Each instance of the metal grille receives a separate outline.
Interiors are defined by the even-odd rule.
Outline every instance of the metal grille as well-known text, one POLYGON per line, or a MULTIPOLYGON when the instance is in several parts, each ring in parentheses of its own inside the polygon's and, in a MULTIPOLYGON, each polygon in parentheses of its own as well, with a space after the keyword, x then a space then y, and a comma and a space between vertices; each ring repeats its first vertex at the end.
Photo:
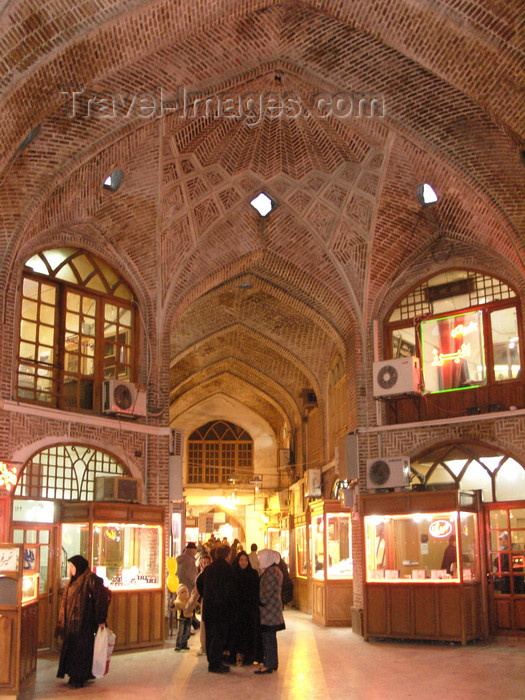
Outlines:
POLYGON ((36 454, 25 466, 20 476, 15 492, 15 496, 38 499, 71 500, 94 501, 95 477, 108 475, 129 476, 127 469, 109 454, 89 447, 78 445, 61 445, 47 448, 36 454))

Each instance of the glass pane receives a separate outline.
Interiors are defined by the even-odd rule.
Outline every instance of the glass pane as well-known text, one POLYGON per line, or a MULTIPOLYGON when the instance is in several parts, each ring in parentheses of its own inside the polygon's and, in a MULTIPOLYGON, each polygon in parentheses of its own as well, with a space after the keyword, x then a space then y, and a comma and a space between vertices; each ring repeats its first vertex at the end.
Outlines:
POLYGON ((38 541, 38 531, 36 530, 26 530, 26 538, 25 540, 26 544, 36 544, 38 541))
POLYGON ((414 326, 406 328, 393 330, 392 333, 392 358, 407 357, 415 354, 416 339, 414 326))
MULTIPOLYGON (((396 580, 400 579, 421 580, 459 579, 457 556, 457 514, 452 512, 400 516, 367 516, 365 520, 367 580, 388 579, 396 580)), ((473 568, 472 563, 477 557, 477 552, 472 551, 476 541, 472 525, 466 544, 469 556, 468 568, 472 574, 473 568)))
POLYGON ((306 527, 304 526, 296 528, 296 574, 299 576, 307 576, 308 571, 307 566, 307 550, 306 527))
POLYGON ((27 299, 23 299, 22 304, 22 308, 21 313, 23 318, 29 320, 36 320, 37 316, 37 312, 38 306, 35 301, 31 301, 27 299))
POLYGON ((478 579, 480 574, 479 551, 478 553, 477 519, 474 514, 461 512, 460 516, 461 530, 460 528, 463 580, 469 580, 478 579))
POLYGON ((518 463, 515 460, 508 458, 497 473, 495 482, 496 486, 496 497, 497 501, 516 500, 516 494, 525 493, 525 470, 522 465, 518 463))
POLYGON ((517 315, 516 308, 511 308, 498 310, 491 313, 492 342, 493 346, 494 364, 494 374, 496 381, 501 381, 518 377, 521 369, 517 315))
MULTIPOLYGON (((49 585, 48 579, 49 571, 49 555, 50 547, 47 545, 40 545, 40 568, 39 589, 40 593, 46 593, 48 589, 49 585)), ((50 533, 46 531, 48 535, 50 533)), ((43 533, 41 531, 41 536, 43 533)))
POLYGON ((29 343, 21 342, 19 351, 20 353, 20 357, 24 359, 31 360, 36 360, 36 346, 29 343))
POLYGON ((118 307, 112 304, 106 304, 105 307, 105 320, 109 322, 114 322, 117 320, 118 316, 118 307))
POLYGON ((41 301, 46 304, 54 306, 56 297, 56 287, 52 285, 42 283, 40 291, 41 297, 41 301))
POLYGON ((34 280, 25 278, 23 282, 23 295, 25 298, 34 299, 34 300, 38 299, 39 287, 39 283, 34 280))
POLYGON ((39 329, 39 342, 49 347, 53 347, 54 341, 54 327, 46 326, 41 325, 39 329))
POLYGON ((327 534, 328 578, 350 578, 353 574, 353 568, 351 538, 351 523, 349 514, 332 514, 327 516, 327 534))
POLYGON ((120 325, 128 327, 131 327, 132 314, 130 309, 121 308, 120 310, 119 308, 119 321, 120 325))
POLYGON ((91 297, 83 297, 82 304, 82 311, 85 316, 94 317, 96 314, 97 304, 96 300, 91 297))
POLYGON ((130 524, 126 525, 111 523, 93 524, 93 570, 104 579, 105 583, 116 589, 151 588, 157 588, 161 582, 161 540, 160 527, 154 526, 130 524))
POLYGON ((90 561, 89 548, 89 528, 87 524, 62 524, 62 546, 61 569, 61 578, 69 578, 68 573, 67 560, 73 556, 79 554, 90 561))
POLYGON ((317 516, 312 518, 311 529, 311 536, 313 560, 313 577, 324 579, 324 558, 325 554, 324 549, 324 527, 323 516, 317 516))
POLYGON ((67 292, 67 309, 73 312, 79 313, 80 309, 80 295, 72 292, 67 292))
POLYGON ((67 282, 78 284, 78 280, 71 267, 68 263, 62 267, 56 272, 56 277, 67 282))
POLYGON ((23 543, 24 541, 24 530, 18 529, 14 529, 13 534, 13 542, 19 544, 23 543))
MULTIPOLYGON (((66 313, 66 330, 73 333, 78 334, 80 330, 80 315, 72 313, 66 313)), ((67 338, 68 342, 71 339, 67 338)))
POLYGON ((50 540, 50 534, 48 530, 40 530, 39 540, 41 544, 48 544, 50 540))
POLYGON ((421 322, 422 354, 422 362, 426 392, 437 392, 469 387, 484 384, 486 379, 483 339, 483 327, 481 311, 477 311, 421 322))

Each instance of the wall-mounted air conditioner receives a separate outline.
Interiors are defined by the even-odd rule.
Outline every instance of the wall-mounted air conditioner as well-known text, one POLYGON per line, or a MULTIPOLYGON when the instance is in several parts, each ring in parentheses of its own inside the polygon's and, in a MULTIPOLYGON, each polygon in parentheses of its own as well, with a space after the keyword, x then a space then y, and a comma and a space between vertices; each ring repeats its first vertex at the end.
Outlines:
POLYGON ((321 497, 322 493, 321 484, 321 469, 309 469, 305 471, 304 478, 304 497, 321 497))
POLYGON ((279 454, 279 467, 284 468, 290 466, 291 462, 291 450, 286 448, 282 448, 278 450, 279 454))
POLYGON ((399 457, 370 459, 367 460, 367 489, 401 488, 409 485, 410 469, 410 461, 408 457, 404 456, 399 457))
POLYGON ((140 503, 142 500, 142 484, 140 480, 135 478, 114 476, 95 477, 95 500, 100 501, 115 501, 140 503))
POLYGON ((281 511, 285 511, 289 509, 290 505, 290 492, 287 488, 285 490, 278 492, 279 506, 281 511))
POLYGON ((102 412, 106 414, 119 414, 133 416, 146 416, 147 412, 146 399, 146 390, 138 389, 134 383, 110 379, 103 382, 102 391, 102 412))
POLYGON ((421 384, 420 377, 419 358, 412 356, 375 362, 373 364, 373 393, 374 397, 392 396, 406 394, 417 394, 421 393, 420 384, 421 384))

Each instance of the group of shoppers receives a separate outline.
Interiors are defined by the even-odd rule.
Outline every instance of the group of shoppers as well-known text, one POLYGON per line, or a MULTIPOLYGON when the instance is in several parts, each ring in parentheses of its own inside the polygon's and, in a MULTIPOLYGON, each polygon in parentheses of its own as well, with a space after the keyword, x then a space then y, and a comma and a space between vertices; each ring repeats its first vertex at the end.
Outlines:
POLYGON ((200 599, 202 612, 201 631, 201 653, 206 653, 209 671, 213 673, 228 673, 231 664, 248 665, 259 662, 255 674, 267 674, 277 670, 278 662, 276 632, 285 628, 281 595, 283 574, 279 566, 281 559, 279 552, 263 549, 257 557, 257 546, 253 544, 250 555, 236 543, 231 546, 225 542, 216 542, 210 551, 201 545, 190 542, 178 559, 177 573, 180 584, 176 604, 179 611, 179 626, 175 651, 181 651, 188 648, 187 642, 190 634, 188 620, 193 616, 195 607, 200 599))

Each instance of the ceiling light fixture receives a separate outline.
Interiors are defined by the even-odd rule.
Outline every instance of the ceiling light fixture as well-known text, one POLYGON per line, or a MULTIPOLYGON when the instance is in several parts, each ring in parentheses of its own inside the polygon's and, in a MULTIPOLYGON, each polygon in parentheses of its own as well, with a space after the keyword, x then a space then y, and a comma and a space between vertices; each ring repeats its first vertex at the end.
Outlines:
POLYGON ((277 205, 276 201, 264 192, 262 192, 249 202, 257 210, 259 214, 263 217, 267 216, 277 205))
POLYGON ((424 206, 434 203, 438 201, 438 197, 431 185, 427 183, 418 186, 417 191, 417 196, 420 203, 424 206))

